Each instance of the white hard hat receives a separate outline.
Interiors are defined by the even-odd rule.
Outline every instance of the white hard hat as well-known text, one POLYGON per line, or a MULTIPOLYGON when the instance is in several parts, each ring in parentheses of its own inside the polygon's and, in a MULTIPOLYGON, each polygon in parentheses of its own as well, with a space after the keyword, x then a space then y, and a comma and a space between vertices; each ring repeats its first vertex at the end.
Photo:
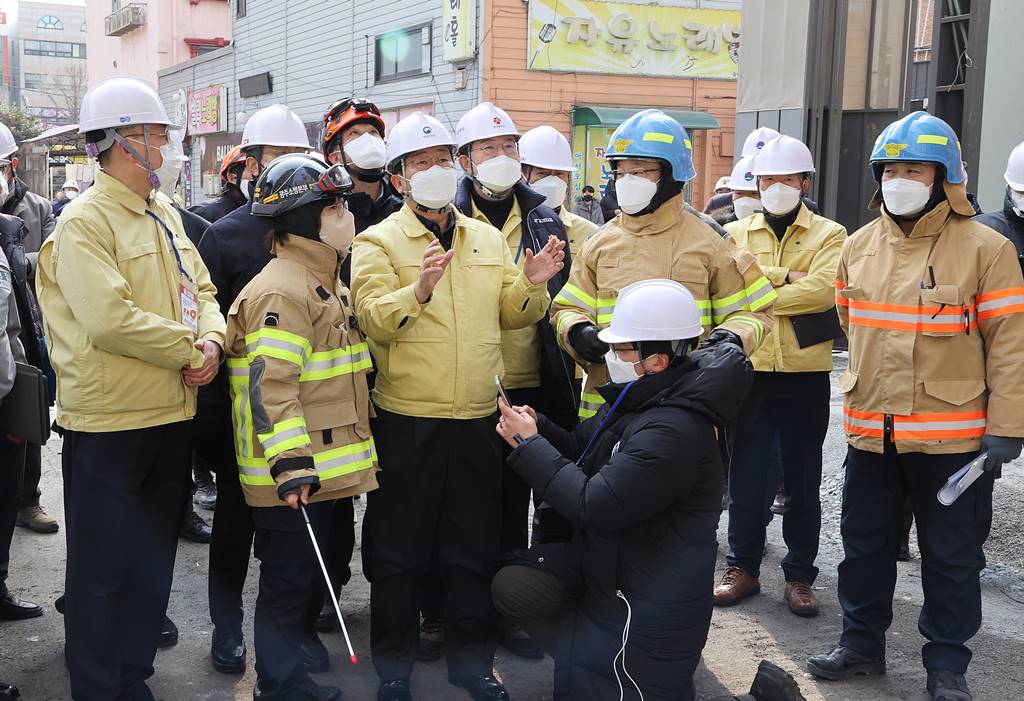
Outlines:
POLYGON ((493 137, 507 135, 518 136, 519 133, 510 117, 505 111, 489 102, 484 102, 467 111, 459 121, 456 128, 457 145, 460 150, 472 142, 493 137))
POLYGON ((449 131, 440 121, 433 117, 417 111, 401 120, 390 129, 386 144, 386 159, 389 166, 396 160, 416 151, 437 146, 444 146, 452 149, 455 145, 455 141, 449 131))
POLYGON ((728 180, 728 186, 731 190, 736 191, 756 192, 758 189, 756 178, 753 172, 753 164, 755 160, 755 156, 744 156, 735 165, 733 170, 728 180))
POLYGON ((520 139, 519 144, 520 156, 522 164, 544 169, 568 172, 575 172, 572 150, 568 140, 556 129, 547 125, 534 128, 524 133, 520 139))
POLYGON ((282 104, 275 104, 259 110, 252 115, 245 125, 241 142, 241 147, 258 146, 290 147, 308 149, 312 149, 304 124, 298 115, 282 104))
POLYGON ((70 188, 73 188, 77 190, 80 189, 77 181, 72 179, 67 179, 61 187, 62 190, 70 188))
POLYGON ((84 134, 91 131, 118 128, 139 124, 148 124, 171 125, 172 123, 156 90, 151 83, 139 78, 129 77, 115 77, 100 82, 88 90, 82 100, 79 118, 79 133, 84 134))
POLYGON ((730 179, 729 176, 722 176, 717 180, 715 185, 714 190, 718 191, 717 190, 725 188, 729 188, 729 183, 730 179))
POLYGON ((641 341, 672 341, 696 338, 702 334, 701 315, 693 296, 688 289, 678 282, 666 279, 650 279, 633 283, 621 289, 617 298, 610 326, 599 333, 599 338, 606 343, 629 343, 641 341))
POLYGON ((18 150, 18 145, 12 132, 6 125, 0 123, 0 158, 7 158, 18 150))
POLYGON ((770 141, 781 135, 777 130, 767 127, 761 127, 754 130, 746 139, 743 147, 742 156, 750 156, 755 155, 770 141))
POLYGON ((1014 190, 1024 192, 1024 141, 1015 147, 1011 152, 1009 156, 1005 173, 1004 178, 1009 187, 1014 190))
POLYGON ((815 170, 812 156, 807 146, 798 139, 786 135, 782 135, 765 145, 757 156, 753 166, 753 174, 757 176, 794 174, 814 172, 815 170))

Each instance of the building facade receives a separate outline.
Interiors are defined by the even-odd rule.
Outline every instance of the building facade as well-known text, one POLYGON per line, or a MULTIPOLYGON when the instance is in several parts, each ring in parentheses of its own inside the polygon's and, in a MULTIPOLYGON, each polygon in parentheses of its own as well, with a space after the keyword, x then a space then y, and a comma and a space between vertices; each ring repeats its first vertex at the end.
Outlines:
POLYGON ((3 65, 4 99, 38 118, 44 128, 74 123, 86 80, 85 2, 40 2, 21 0, 0 5, 0 49, 3 65))
POLYGON ((579 168, 574 191, 587 182, 600 186, 607 175, 601 165, 608 134, 626 116, 649 106, 669 109, 694 132, 694 150, 699 176, 690 194, 700 206, 717 177, 730 172, 740 1, 666 0, 653 6, 627 2, 577 1, 571 14, 553 0, 429 0, 364 1, 328 6, 316 0, 230 0, 233 44, 158 72, 161 95, 189 127, 192 156, 191 197, 198 201, 218 192, 217 168, 221 157, 239 141, 246 118, 261 107, 282 102, 298 113, 315 140, 324 111, 336 99, 350 95, 375 101, 389 125, 416 109, 433 114, 453 130, 463 113, 482 100, 491 100, 508 111, 522 131, 544 123, 553 125, 573 140, 579 168))
POLYGON ((115 75, 132 75, 156 82, 158 71, 229 44, 231 33, 231 18, 228 0, 149 0, 145 3, 126 0, 86 0, 86 41, 89 53, 87 64, 89 86, 115 75))

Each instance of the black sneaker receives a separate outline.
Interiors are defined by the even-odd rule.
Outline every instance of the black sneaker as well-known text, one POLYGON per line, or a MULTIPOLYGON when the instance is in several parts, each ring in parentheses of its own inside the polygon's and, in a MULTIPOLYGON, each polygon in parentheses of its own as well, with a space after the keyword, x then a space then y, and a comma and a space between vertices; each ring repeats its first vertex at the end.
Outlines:
POLYGON ((828 680, 845 680, 858 675, 869 676, 881 675, 885 673, 885 659, 868 657, 844 646, 837 646, 830 653, 811 657, 807 663, 807 669, 814 676, 828 680))
POLYGON ((964 675, 959 673, 946 670, 928 670, 927 679, 927 689, 933 701, 972 701, 972 695, 969 690, 964 675))
POLYGON ((180 530, 180 537, 192 542, 205 544, 210 542, 212 538, 212 527, 192 509, 183 520, 180 530))

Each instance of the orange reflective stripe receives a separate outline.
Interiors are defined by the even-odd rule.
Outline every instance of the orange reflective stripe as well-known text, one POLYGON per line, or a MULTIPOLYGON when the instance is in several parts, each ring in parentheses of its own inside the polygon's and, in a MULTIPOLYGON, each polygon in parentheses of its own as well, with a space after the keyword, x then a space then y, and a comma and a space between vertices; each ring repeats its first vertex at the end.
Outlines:
MULTIPOLYGON (((923 413, 906 416, 894 415, 892 439, 897 441, 904 440, 935 440, 979 437, 985 434, 987 423, 987 413, 984 409, 975 411, 923 413)), ((846 431, 851 434, 872 437, 883 437, 885 415, 877 412, 868 412, 844 407, 846 431)))
POLYGON ((849 307, 849 300, 843 297, 836 295, 836 304, 840 306, 849 307))
POLYGON ((1015 287, 985 292, 977 295, 976 300, 979 305, 992 300, 999 300, 1012 297, 1024 296, 1024 287, 1015 287))
POLYGON ((916 306, 891 304, 858 300, 848 300, 849 324, 856 326, 914 332, 943 332, 954 333, 977 329, 977 314, 974 307, 962 305, 950 306, 918 305, 916 306))
POLYGON ((846 285, 845 281, 837 279, 835 283, 836 290, 840 290, 845 289, 846 285))

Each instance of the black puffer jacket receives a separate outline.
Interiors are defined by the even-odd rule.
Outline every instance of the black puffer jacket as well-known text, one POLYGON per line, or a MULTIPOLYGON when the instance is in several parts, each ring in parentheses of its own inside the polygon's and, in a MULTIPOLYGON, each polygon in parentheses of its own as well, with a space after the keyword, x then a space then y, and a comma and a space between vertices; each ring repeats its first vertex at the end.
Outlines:
POLYGON ((975 220, 999 232, 1009 239, 1015 246, 1019 260, 1024 271, 1024 217, 1016 211, 1007 189, 1004 199, 1004 205, 1001 211, 982 214, 974 217, 975 220))
MULTIPOLYGON (((620 592, 633 611, 626 654, 628 672, 642 688, 644 700, 692 700, 692 677, 707 637, 711 616, 722 478, 715 426, 727 423, 738 411, 753 379, 749 362, 740 349, 723 343, 715 349, 694 353, 695 364, 688 359, 661 373, 645 377, 629 386, 609 384, 598 389, 608 402, 597 415, 568 432, 541 418, 541 435, 530 438, 513 452, 508 462, 538 494, 572 524, 575 533, 569 546, 555 544, 528 551, 542 569, 545 547, 563 554, 550 560, 569 564, 558 574, 564 578, 567 571, 578 574, 580 598, 563 631, 564 644, 556 664, 555 698, 602 701, 620 698, 612 663, 620 647, 628 607, 616 594, 620 592), (602 431, 593 437, 622 391, 626 394, 602 431), (593 438, 593 444, 580 466, 574 462, 593 438)), ((639 698, 619 666, 627 699, 639 698)))
MULTIPOLYGON (((574 426, 578 420, 579 392, 575 380, 575 361, 558 344, 555 333, 547 313, 539 324, 541 343, 541 385, 547 404, 545 411, 554 422, 566 428, 574 426)), ((561 220, 556 212, 543 204, 546 199, 521 180, 514 187, 514 194, 522 214, 521 235, 522 247, 537 252, 547 244, 548 238, 551 234, 566 243, 564 265, 561 271, 550 279, 547 284, 548 293, 553 300, 568 280, 571 264, 567 235, 561 220)), ((473 216, 472 192, 473 184, 469 178, 462 178, 453 204, 466 216, 473 216)))
POLYGON ((196 214, 212 224, 246 204, 247 200, 238 188, 232 187, 224 189, 218 197, 210 201, 190 207, 188 211, 196 214))
MULTIPOLYGON (((381 182, 383 190, 380 197, 375 201, 365 194, 360 192, 354 192, 345 197, 347 207, 353 215, 356 235, 379 223, 395 212, 401 209, 404 203, 404 199, 391 185, 388 178, 384 177, 381 182)), ((350 287, 351 277, 351 256, 347 256, 342 262, 340 276, 346 287, 350 287)))

